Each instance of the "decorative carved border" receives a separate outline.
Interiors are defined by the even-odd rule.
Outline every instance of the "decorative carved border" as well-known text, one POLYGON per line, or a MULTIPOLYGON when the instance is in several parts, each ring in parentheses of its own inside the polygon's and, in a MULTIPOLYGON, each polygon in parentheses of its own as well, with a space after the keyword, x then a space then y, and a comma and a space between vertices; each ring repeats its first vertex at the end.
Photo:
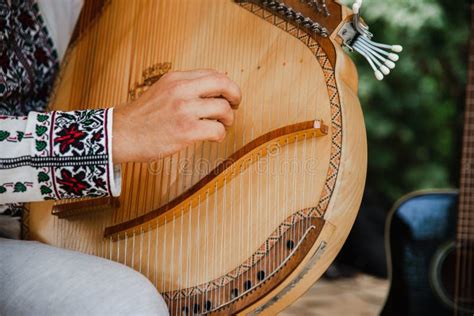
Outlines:
POLYGON ((287 231, 301 221, 315 216, 310 215, 314 214, 315 208, 306 208, 308 209, 301 210, 290 216, 281 224, 278 227, 270 236, 259 248, 252 256, 239 266, 230 272, 214 280, 193 287, 167 292, 161 293, 165 299, 169 300, 171 299, 175 300, 191 296, 196 295, 222 287, 239 278, 243 274, 248 271, 266 257, 266 256, 284 235, 287 231))

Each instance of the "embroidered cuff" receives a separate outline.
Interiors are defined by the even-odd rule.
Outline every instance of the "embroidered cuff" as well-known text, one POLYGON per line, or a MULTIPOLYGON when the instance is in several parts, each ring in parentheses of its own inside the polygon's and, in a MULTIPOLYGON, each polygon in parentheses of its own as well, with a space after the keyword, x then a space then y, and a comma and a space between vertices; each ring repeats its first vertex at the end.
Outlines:
POLYGON ((59 112, 41 113, 33 112, 29 114, 28 124, 34 124, 34 126, 28 126, 27 130, 33 131, 35 140, 32 144, 32 154, 28 164, 36 168, 39 189, 43 199, 65 199, 85 197, 100 197, 110 195, 116 196, 120 194, 120 170, 114 168, 112 158, 112 109, 101 109, 97 110, 86 110, 67 112, 59 112))

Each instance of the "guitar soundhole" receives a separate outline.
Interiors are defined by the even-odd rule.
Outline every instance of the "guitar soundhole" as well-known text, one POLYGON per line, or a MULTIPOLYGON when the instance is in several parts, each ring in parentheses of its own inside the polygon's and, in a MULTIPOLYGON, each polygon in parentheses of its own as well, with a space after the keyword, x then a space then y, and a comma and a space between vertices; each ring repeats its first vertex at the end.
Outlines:
POLYGON ((471 245, 461 245, 455 246, 455 243, 453 242, 440 249, 434 259, 433 265, 432 276, 434 291, 445 304, 454 309, 465 312, 474 313, 474 297, 472 293, 474 293, 474 276, 472 262, 472 258, 474 258, 474 250, 471 245))
POLYGON ((263 281, 265 278, 265 271, 261 270, 257 273, 257 277, 258 281, 263 281))

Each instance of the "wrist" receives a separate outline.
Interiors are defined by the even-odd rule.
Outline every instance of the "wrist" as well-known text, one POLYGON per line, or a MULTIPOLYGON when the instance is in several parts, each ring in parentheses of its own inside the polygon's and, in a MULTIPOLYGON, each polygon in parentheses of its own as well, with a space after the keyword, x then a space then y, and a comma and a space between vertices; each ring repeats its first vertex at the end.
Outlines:
POLYGON ((112 138, 112 154, 114 164, 120 164, 131 160, 127 157, 127 153, 125 145, 127 141, 126 139, 127 135, 123 132, 128 130, 127 125, 128 123, 126 117, 119 108, 115 108, 113 112, 112 138))

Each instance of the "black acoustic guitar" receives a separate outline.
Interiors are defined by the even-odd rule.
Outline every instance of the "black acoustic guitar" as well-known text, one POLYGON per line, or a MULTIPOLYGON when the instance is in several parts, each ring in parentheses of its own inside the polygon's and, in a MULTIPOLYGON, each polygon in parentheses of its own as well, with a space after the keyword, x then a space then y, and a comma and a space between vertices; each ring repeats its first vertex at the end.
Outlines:
MULTIPOLYGON (((414 193, 404 198, 395 205, 387 220, 386 239, 391 286, 387 300, 381 314, 382 316, 401 315, 434 316, 439 315, 474 316, 474 115, 474 22, 471 22, 471 34, 469 64, 469 74, 463 143, 463 154, 461 172, 461 181, 459 193, 455 191, 445 191, 414 193)), ((474 7, 471 3, 471 15, 474 20, 474 7)))

